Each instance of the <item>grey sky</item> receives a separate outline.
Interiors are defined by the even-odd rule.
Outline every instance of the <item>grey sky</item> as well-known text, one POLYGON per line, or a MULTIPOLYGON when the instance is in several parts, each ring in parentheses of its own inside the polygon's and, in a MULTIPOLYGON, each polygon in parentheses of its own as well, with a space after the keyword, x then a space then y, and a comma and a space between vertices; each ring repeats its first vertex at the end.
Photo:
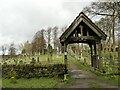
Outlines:
MULTIPOLYGON (((85 6, 89 5, 91 3, 86 0, 83 3, 82 0, 0 0, 0 46, 4 44, 8 44, 12 42, 13 42, 16 44, 25 42, 27 40, 32 40, 33 35, 39 30, 43 28, 45 28, 45 29, 50 26, 51 27, 57 26, 61 27, 65 25, 69 25, 82 10, 85 6)), ((90 0, 92 1, 94 0, 90 0)))

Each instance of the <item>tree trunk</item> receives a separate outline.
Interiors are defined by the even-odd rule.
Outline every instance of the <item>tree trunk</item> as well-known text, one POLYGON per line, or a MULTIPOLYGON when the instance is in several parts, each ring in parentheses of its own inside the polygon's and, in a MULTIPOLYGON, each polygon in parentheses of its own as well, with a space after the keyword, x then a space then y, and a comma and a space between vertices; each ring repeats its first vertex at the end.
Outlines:
POLYGON ((115 51, 115 33, 114 32, 115 28, 114 30, 115 24, 115 18, 114 13, 116 12, 113 12, 112 21, 112 32, 111 36, 112 34, 113 44, 112 42, 113 46, 113 51, 115 51))

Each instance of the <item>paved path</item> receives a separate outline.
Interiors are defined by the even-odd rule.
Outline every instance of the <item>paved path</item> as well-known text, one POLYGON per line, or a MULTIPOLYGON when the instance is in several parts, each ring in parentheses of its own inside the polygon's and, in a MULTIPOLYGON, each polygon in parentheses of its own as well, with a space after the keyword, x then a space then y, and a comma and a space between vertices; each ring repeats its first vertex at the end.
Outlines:
POLYGON ((64 87, 69 88, 90 88, 92 87, 95 88, 93 87, 98 88, 117 88, 117 86, 113 86, 104 81, 99 80, 96 76, 96 75, 89 71, 86 71, 80 70, 78 66, 72 62, 73 61, 69 59, 68 62, 68 67, 70 68, 69 73, 69 75, 73 78, 75 78, 75 81, 71 84, 64 87))

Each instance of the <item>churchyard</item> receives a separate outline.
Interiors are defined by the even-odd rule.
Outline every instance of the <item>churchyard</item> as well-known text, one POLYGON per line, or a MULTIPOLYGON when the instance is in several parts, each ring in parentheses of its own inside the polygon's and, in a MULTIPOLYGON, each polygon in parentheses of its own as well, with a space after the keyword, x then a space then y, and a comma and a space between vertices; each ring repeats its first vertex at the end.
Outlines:
MULTIPOLYGON (((50 73, 52 73, 47 71, 47 67, 50 68, 50 66, 54 65, 58 66, 63 65, 64 65, 64 56, 63 54, 61 55, 54 54, 52 57, 51 61, 48 61, 48 55, 39 55, 32 57, 20 57, 12 59, 8 59, 7 61, 3 61, 1 64, 3 65, 3 76, 1 80, 2 82, 2 87, 5 88, 61 88, 67 86, 65 85, 69 85, 75 81, 75 79, 68 76, 67 75, 67 80, 64 80, 64 68, 62 72, 62 76, 57 75, 60 74, 57 72, 57 74, 49 76, 51 75, 48 74, 50 73), (39 70, 41 69, 37 70, 37 68, 40 68, 42 67, 43 71, 41 70, 40 72, 44 72, 42 73, 44 74, 39 73, 39 70), (35 75, 35 68, 37 71, 35 77, 32 72, 34 72, 35 75), (35 62, 33 63, 32 59, 34 58, 35 62), (5 73, 5 71, 8 72, 10 73, 5 73), (23 74, 23 76, 21 75, 20 74, 23 74), (16 59, 17 61, 17 62, 15 61, 16 59), (44 73, 47 72, 49 72, 48 73, 44 73), (17 75, 18 73, 19 75, 19 76, 17 75), (39 61, 38 59, 39 56, 39 61), (36 76, 39 75, 41 76, 36 76), (21 69, 21 73, 20 72, 21 69), (29 66, 30 65, 32 66, 29 66), (32 68, 32 71, 31 70, 32 68)), ((89 56, 87 55, 82 58, 86 58, 86 61, 82 60, 83 59, 78 60, 76 57, 78 56, 76 55, 71 55, 71 53, 69 53, 68 58, 72 59, 75 65, 80 67, 80 70, 90 71, 97 75, 98 78, 102 80, 109 81, 113 85, 117 85, 118 83, 118 75, 119 77, 117 70, 118 66, 113 62, 117 62, 116 58, 118 57, 116 52, 113 53, 115 54, 114 57, 112 65, 110 60, 109 55, 110 53, 108 52, 104 52, 103 57, 107 57, 104 59, 104 72, 98 71, 100 70, 95 70, 90 66, 90 62, 88 58, 89 56)), ((71 67, 68 64, 69 72, 71 67)), ((52 68, 57 68, 57 70, 59 70, 57 67, 53 66, 52 68)), ((63 66, 62 67, 58 67, 62 70, 61 68, 65 67, 63 66)), ((52 72, 56 71, 55 69, 52 72)), ((97 86, 96 84, 96 86, 94 85, 96 88, 97 86)), ((90 87, 92 87, 91 85, 90 87)))
MULTIPOLYGON (((38 29, 30 27, 31 25, 26 26, 33 29, 33 33, 31 30, 28 40, 22 42, 22 39, 18 46, 18 44, 11 41, 12 43, 3 44, 0 49, 2 53, 0 57, 0 66, 1 66, 0 70, 1 72, 0 85, 3 89, 10 88, 67 88, 113 88, 118 89, 120 85, 120 32, 117 30, 120 30, 120 2, 92 2, 91 5, 85 7, 78 15, 69 26, 51 26, 46 28, 42 27, 42 28, 38 27, 38 29), (97 21, 92 20, 93 17, 100 15, 99 20, 97 21), (33 35, 33 37, 30 36, 33 35), (34 31, 34 36, 33 34, 34 31)), ((64 21, 62 19, 61 25, 64 21)), ((42 20, 41 24, 44 22, 42 20)), ((54 22, 54 24, 56 23, 58 22, 54 22)), ((21 27, 25 25, 19 26, 21 27)), ((44 25, 45 27, 48 25, 44 25)), ((34 20, 29 21, 35 21, 34 20)), ((29 31, 26 32, 29 33, 29 31)), ((24 30, 27 28, 23 29, 24 30)))
POLYGON ((32 57, 22 57, 22 56, 17 58, 9 59, 5 61, 5 60, 1 62, 2 68, 2 80, 1 78, 2 83, 2 87, 5 88, 48 88, 61 87, 65 85, 66 84, 68 84, 73 81, 72 80, 70 77, 69 80, 65 81, 64 80, 64 62, 63 55, 60 55, 54 54, 52 57, 51 61, 48 61, 48 55, 39 55, 32 57), (33 60, 34 57, 34 62, 33 60), (38 59, 39 57, 39 61, 38 59))

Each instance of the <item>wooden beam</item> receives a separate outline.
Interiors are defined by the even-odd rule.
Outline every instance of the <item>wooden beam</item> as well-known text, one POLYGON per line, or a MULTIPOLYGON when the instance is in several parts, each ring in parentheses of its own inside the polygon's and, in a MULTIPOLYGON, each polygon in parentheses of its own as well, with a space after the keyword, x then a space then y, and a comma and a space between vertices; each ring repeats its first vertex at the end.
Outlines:
POLYGON ((96 47, 96 43, 94 43, 94 62, 93 60, 94 64, 94 68, 97 68, 98 65, 96 64, 98 63, 97 60, 97 54, 96 47))
POLYGON ((103 60, 101 58, 101 50, 102 52, 101 47, 101 42, 99 40, 98 47, 98 58, 99 56, 98 63, 98 69, 101 69, 102 71, 103 67, 103 60))
POLYGON ((82 14, 78 15, 74 21, 72 23, 67 29, 61 36, 60 39, 64 41, 66 40, 65 37, 68 39, 71 33, 78 27, 79 27, 79 26, 81 23, 82 22, 86 24, 90 29, 91 27, 90 31, 91 29, 94 30, 92 31, 96 33, 98 37, 104 39, 105 40, 107 36, 106 37, 106 33, 105 35, 104 32, 99 29, 86 15, 82 14))
POLYGON ((87 36, 89 36, 89 32, 90 31, 86 30, 87 34, 87 36))
POLYGON ((84 17, 83 22, 85 22, 85 24, 89 26, 96 34, 104 40, 105 40, 107 36, 106 35, 106 34, 97 27, 92 21, 87 18, 89 17, 85 18, 84 17))
POLYGON ((65 67, 65 71, 66 75, 68 73, 67 70, 68 72, 67 67, 67 45, 64 41, 64 59, 65 67))
POLYGON ((86 24, 85 26, 85 30, 86 29, 87 36, 91 36, 89 34, 89 28, 86 24))
POLYGON ((72 37, 68 37, 70 38, 66 41, 77 41, 88 40, 92 40, 97 41, 97 39, 93 36, 86 36, 74 37, 70 36, 72 37))
POLYGON ((91 53, 91 65, 93 68, 93 55, 92 44, 90 42, 89 45, 91 53))
POLYGON ((76 30, 75 33, 75 37, 78 37, 78 34, 76 30))
POLYGON ((83 35, 83 26, 82 25, 78 26, 80 27, 81 35, 82 37, 83 35))
POLYGON ((79 24, 82 20, 82 18, 78 17, 80 18, 75 19, 73 22, 68 28, 64 34, 65 35, 63 35, 60 37, 64 39, 62 40, 65 40, 64 36, 66 36, 67 39, 68 37, 74 30, 79 24))
POLYGON ((94 28, 96 27, 94 27, 88 22, 84 19, 83 18, 83 23, 84 21, 86 25, 87 23, 87 27, 88 25, 100 38, 101 36, 101 34, 94 28))
POLYGON ((92 41, 69 41, 68 44, 77 43, 83 43, 87 44, 91 42, 92 41))

